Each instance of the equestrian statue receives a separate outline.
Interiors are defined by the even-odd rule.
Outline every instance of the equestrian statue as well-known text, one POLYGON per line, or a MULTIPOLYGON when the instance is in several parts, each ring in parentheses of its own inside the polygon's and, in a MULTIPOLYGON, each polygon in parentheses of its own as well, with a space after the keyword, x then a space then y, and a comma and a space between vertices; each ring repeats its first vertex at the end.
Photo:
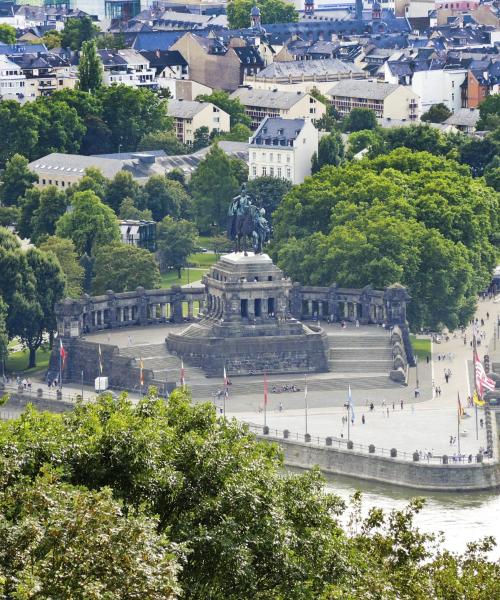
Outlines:
POLYGON ((246 190, 246 185, 243 184, 239 195, 233 198, 229 207, 228 214, 227 232, 229 237, 236 242, 235 248, 235 252, 244 252, 245 256, 247 255, 247 238, 250 237, 253 249, 256 254, 261 254, 264 243, 269 239, 270 233, 270 228, 265 216, 265 209, 252 204, 250 197, 246 190))

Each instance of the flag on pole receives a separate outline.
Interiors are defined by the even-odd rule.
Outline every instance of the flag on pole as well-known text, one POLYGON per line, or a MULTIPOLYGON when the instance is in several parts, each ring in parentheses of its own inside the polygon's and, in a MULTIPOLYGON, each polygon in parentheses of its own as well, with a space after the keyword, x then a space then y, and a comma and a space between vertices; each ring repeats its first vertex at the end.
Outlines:
POLYGON ((264 405, 267 405, 268 399, 268 390, 267 373, 264 373, 264 405))
POLYGON ((224 395, 226 399, 227 399, 229 395, 228 392, 228 379, 225 366, 224 364, 223 371, 223 375, 224 395))
POLYGON ((185 385, 185 374, 183 362, 181 359, 180 381, 181 388, 182 387, 185 385))
POLYGON ((103 371, 103 367, 102 358, 101 348, 100 343, 98 347, 99 361, 99 367, 100 373, 102 376, 103 371))
POLYGON ((140 385, 143 386, 144 384, 144 376, 143 369, 144 369, 143 360, 141 356, 140 361, 140 385))
POLYGON ((485 405, 486 403, 485 401, 479 398, 477 391, 474 391, 473 396, 473 401, 476 406, 481 407, 485 405))
POLYGON ((61 338, 59 339, 60 343, 60 355, 62 367, 62 369, 64 369, 66 360, 67 354, 63 345, 62 339, 61 338))
POLYGON ((349 384, 348 393, 348 411, 350 411, 351 415, 351 423, 354 424, 355 416, 354 412, 354 408, 352 400, 351 388, 349 384))
POLYGON ((479 397, 482 399, 486 390, 490 390, 491 391, 495 389, 495 381, 488 377, 476 351, 474 356, 475 370, 476 389, 479 397))
POLYGON ((457 393, 458 405, 458 415, 459 419, 463 417, 465 413, 465 411, 461 403, 459 393, 457 393))
POLYGON ((307 400, 308 389, 307 386, 307 375, 305 375, 305 381, 304 394, 304 398, 306 402, 307 400))

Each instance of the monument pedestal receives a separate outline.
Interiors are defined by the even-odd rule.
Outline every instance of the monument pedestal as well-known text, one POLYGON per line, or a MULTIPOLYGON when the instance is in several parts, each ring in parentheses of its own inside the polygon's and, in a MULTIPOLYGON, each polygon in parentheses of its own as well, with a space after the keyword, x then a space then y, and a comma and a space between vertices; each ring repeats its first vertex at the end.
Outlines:
POLYGON ((259 373, 274 373, 297 372, 304 373, 328 371, 328 347, 326 335, 320 328, 308 327, 290 316, 288 297, 292 283, 267 255, 232 253, 222 257, 204 278, 206 293, 206 311, 202 318, 178 334, 171 334, 167 339, 168 350, 180 356, 186 363, 201 367, 208 376, 222 376, 224 366, 229 376, 246 375, 250 372, 259 373))

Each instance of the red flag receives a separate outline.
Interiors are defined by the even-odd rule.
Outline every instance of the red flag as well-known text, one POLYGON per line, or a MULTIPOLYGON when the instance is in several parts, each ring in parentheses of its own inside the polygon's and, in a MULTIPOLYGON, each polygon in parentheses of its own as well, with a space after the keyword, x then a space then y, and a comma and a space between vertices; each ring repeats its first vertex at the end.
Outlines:
POLYGON ((62 341, 62 339, 60 339, 60 354, 62 365, 62 369, 64 369, 66 360, 67 354, 64 348, 62 341))
POLYGON ((476 386, 477 392, 480 398, 483 398, 486 389, 491 391, 495 389, 495 381, 488 377, 476 351, 474 357, 476 386))
POLYGON ((140 385, 143 386, 144 384, 143 364, 143 360, 141 356, 140 361, 140 385))
POLYGON ((264 373, 264 404, 267 405, 268 397, 268 390, 267 373, 264 373))
POLYGON ((458 415, 459 419, 463 417, 465 413, 465 412, 461 404, 459 393, 457 394, 458 404, 458 415))

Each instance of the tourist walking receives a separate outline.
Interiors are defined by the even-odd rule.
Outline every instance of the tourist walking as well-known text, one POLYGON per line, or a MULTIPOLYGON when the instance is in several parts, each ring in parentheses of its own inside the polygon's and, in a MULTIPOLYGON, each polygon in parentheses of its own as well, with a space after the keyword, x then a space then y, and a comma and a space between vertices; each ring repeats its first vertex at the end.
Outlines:
POLYGON ((365 416, 363 413, 362 418, 362 423, 364 426, 365 422, 365 416))

